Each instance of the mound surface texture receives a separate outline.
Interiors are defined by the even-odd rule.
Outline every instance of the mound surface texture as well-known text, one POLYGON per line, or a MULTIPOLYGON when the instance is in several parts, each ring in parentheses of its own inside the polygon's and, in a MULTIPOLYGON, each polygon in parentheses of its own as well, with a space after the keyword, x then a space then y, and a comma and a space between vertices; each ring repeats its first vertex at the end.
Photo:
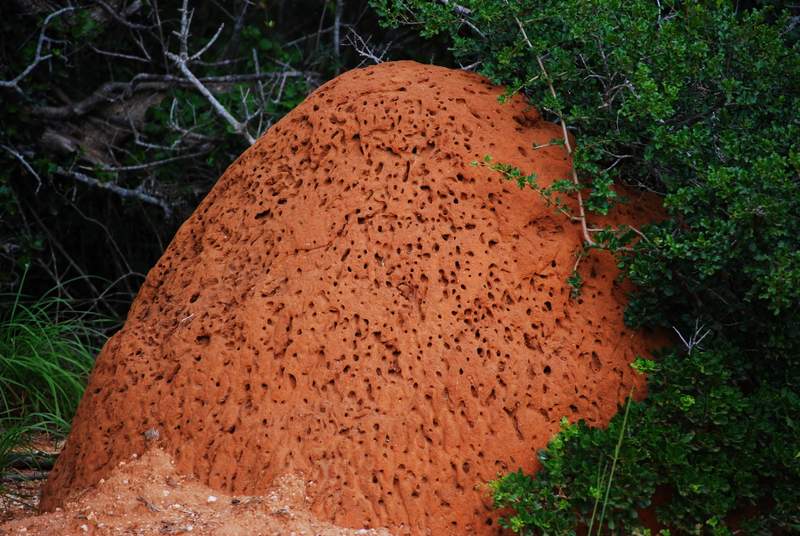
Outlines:
MULTIPOLYGON (((567 284, 581 240, 579 227, 544 204, 535 191, 523 191, 487 168, 469 165, 487 155, 537 173, 543 183, 568 176, 570 163, 561 145, 534 148, 560 136, 560 129, 544 121, 519 98, 500 105, 500 91, 477 75, 402 61, 351 71, 324 85, 276 125, 232 165, 179 232, 142 287, 124 326, 101 351, 68 442, 46 487, 42 506, 51 508, 105 476, 118 462, 144 450, 158 430, 157 444, 176 460, 176 468, 225 493, 262 494, 279 475, 296 474, 306 479, 315 516, 346 527, 388 527, 396 534, 475 534, 496 531, 483 484, 501 471, 536 468, 535 451, 545 446, 563 416, 599 424, 607 422, 638 379, 627 365, 652 342, 623 326, 624 291, 616 286, 614 260, 598 254, 580 264, 586 281, 581 299, 571 300, 567 284)), ((619 210, 616 220, 641 221, 643 208, 633 205, 619 210)))

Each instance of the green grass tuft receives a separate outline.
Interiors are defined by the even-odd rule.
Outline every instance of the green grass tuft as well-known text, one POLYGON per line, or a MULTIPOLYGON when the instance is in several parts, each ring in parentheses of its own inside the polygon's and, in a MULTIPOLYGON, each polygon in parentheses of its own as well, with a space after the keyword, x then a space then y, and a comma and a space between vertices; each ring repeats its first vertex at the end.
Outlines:
POLYGON ((97 352, 105 339, 102 328, 111 324, 108 319, 94 313, 76 310, 68 301, 50 294, 34 300, 27 299, 19 292, 12 295, 0 296, 0 303, 8 304, 0 313, 0 475, 8 465, 9 453, 22 449, 29 438, 36 433, 44 433, 54 437, 66 436, 82 395, 97 352))

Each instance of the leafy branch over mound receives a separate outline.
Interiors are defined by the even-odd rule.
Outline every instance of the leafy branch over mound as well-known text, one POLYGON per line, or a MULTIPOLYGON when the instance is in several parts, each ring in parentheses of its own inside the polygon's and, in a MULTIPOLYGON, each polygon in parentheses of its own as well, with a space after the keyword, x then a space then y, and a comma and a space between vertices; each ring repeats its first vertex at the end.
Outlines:
MULTIPOLYGON (((575 194, 587 211, 604 214, 613 202, 612 183, 633 185, 660 195, 670 218, 641 229, 649 239, 612 246, 625 273, 638 289, 631 297, 626 319, 633 326, 661 326, 677 333, 684 345, 663 351, 658 360, 638 362, 649 374, 649 398, 631 405, 607 506, 604 529, 622 533, 644 530, 638 511, 655 503, 660 522, 679 532, 725 534, 739 528, 749 533, 800 530, 800 396, 800 240, 795 226, 800 217, 800 13, 797 6, 779 1, 710 2, 583 0, 472 1, 372 0, 388 25, 414 24, 424 37, 448 33, 456 56, 513 92, 522 91, 554 120, 574 131, 575 194)), ((580 423, 566 426, 541 456, 542 470, 534 477, 515 472, 494 483, 496 505, 514 510, 504 523, 522 533, 573 534, 578 526, 588 526, 599 492, 598 477, 613 455, 624 417, 620 413, 604 431, 580 423)))

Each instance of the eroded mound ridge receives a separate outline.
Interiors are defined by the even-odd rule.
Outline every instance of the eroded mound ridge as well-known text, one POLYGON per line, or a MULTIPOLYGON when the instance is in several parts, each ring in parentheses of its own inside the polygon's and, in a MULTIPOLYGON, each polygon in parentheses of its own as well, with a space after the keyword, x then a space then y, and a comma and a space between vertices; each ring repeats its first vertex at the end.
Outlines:
MULTIPOLYGON (((192 473, 212 487, 236 494, 262 494, 277 476, 291 473, 305 476, 315 515, 345 527, 387 526, 396 533, 471 534, 493 531, 484 484, 500 471, 535 468, 535 451, 545 446, 563 416, 601 424, 608 421, 637 379, 627 364, 649 347, 647 339, 624 328, 622 317, 624 294, 615 284, 614 260, 599 255, 582 262, 586 282, 581 299, 571 300, 567 283, 580 242, 580 229, 545 205, 534 191, 522 191, 486 168, 469 165, 487 155, 537 173, 543 183, 568 176, 570 162, 559 144, 533 149, 561 136, 558 128, 544 121, 519 98, 500 105, 497 90, 477 75, 400 61, 352 71, 324 85, 274 127, 234 163, 179 232, 142 287, 125 325, 102 350, 66 446, 45 489, 44 508, 54 508, 70 493, 94 484, 119 462, 145 450, 150 436, 176 460, 178 471, 192 473)), ((630 206, 616 217, 635 221, 640 207, 630 206)))

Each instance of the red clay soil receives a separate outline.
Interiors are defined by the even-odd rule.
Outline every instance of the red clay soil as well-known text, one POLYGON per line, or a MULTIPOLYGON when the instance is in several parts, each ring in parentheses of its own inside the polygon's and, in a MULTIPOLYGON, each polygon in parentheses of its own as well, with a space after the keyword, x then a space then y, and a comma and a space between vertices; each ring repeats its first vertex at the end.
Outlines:
MULTIPOLYGON (((42 507, 51 509, 105 477, 120 461, 145 452, 148 434, 158 431, 156 443, 176 461, 176 471, 226 493, 259 495, 278 477, 292 473, 314 483, 308 487, 312 513, 323 520, 347 527, 387 527, 397 534, 489 534, 497 529, 484 484, 506 470, 536 470, 535 453, 550 440, 563 416, 606 424, 633 386, 644 387, 628 363, 657 344, 656 338, 623 327, 624 290, 613 281, 618 273, 610 255, 593 255, 580 265, 586 281, 581 299, 571 299, 567 282, 582 240, 579 227, 544 203, 536 192, 522 190, 485 167, 469 165, 485 155, 538 174, 542 184, 569 176, 570 161, 562 145, 533 149, 562 135, 518 97, 503 105, 497 101, 502 91, 475 74, 399 61, 349 72, 322 86, 250 148, 228 170, 179 232, 144 284, 123 327, 102 350, 65 448, 45 488, 42 507)), ((619 209, 612 221, 641 222, 653 216, 652 203, 633 203, 619 209)))
POLYGON ((96 486, 74 498, 57 511, 17 520, 0 525, 0 535, 82 536, 118 535, 122 534, 147 536, 171 534, 229 536, 390 536, 384 529, 343 529, 315 519, 308 511, 308 499, 303 479, 290 476, 279 478, 264 496, 232 496, 214 491, 200 483, 194 478, 179 474, 167 454, 156 448, 148 451, 144 456, 121 462, 111 473, 96 486))

